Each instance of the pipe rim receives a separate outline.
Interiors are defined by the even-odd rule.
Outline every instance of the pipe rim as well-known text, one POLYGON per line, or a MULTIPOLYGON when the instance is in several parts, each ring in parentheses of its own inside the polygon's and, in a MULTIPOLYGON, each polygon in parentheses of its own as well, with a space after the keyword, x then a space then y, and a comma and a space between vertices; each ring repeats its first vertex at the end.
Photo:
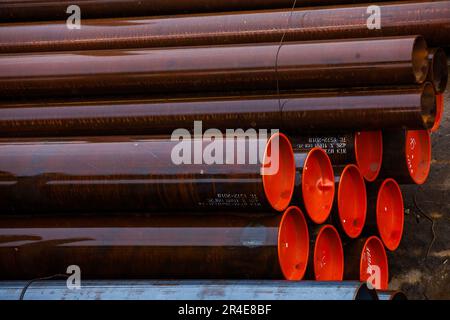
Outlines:
POLYGON ((430 171, 431 163, 431 143, 430 132, 427 130, 407 130, 406 135, 405 152, 406 164, 409 174, 411 178, 415 184, 420 185, 425 183, 428 177, 430 171))
POLYGON ((372 265, 378 266, 380 271, 380 286, 374 288, 380 290, 388 290, 388 264, 387 255, 383 244, 381 240, 376 236, 371 236, 365 240, 360 259, 360 282, 367 282, 371 275, 368 271, 368 267, 372 265))
POLYGON ((307 214, 315 224, 321 224, 326 221, 330 214, 332 209, 335 191, 334 174, 332 165, 329 157, 325 151, 319 147, 315 147, 308 152, 303 168, 301 185, 304 203, 307 214))
POLYGON ((389 178, 384 180, 378 191, 376 206, 376 215, 377 229, 380 237, 387 249, 393 251, 397 249, 401 241, 403 233, 404 223, 404 204, 401 190, 398 184, 394 179, 389 178))
POLYGON ((264 192, 267 200, 274 210, 281 212, 285 210, 289 205, 293 195, 295 183, 295 164, 293 148, 287 136, 281 133, 276 133, 270 137, 265 147, 262 169, 262 179, 264 192), (266 159, 273 157, 272 156, 272 145, 274 141, 278 142, 279 149, 278 164, 278 171, 274 174, 266 174, 271 162, 266 159))
POLYGON ((426 82, 422 87, 421 102, 421 115, 423 124, 425 128, 431 128, 436 124, 437 118, 438 109, 436 93, 434 87, 430 82, 426 82))
POLYGON ((431 127, 431 132, 435 132, 439 129, 444 111, 444 99, 443 94, 437 94, 436 97, 436 114, 434 123, 432 129, 431 127))
POLYGON ((337 195, 338 199, 338 214, 340 223, 346 235, 353 239, 358 237, 363 230, 365 224, 367 209, 367 196, 365 183, 364 179, 356 165, 351 164, 346 166, 342 172, 339 182, 337 195))
POLYGON ((378 131, 366 131, 356 132, 354 141, 355 147, 355 153, 356 163, 360 171, 363 176, 367 181, 372 182, 376 180, 380 172, 382 164, 383 152, 383 144, 382 131, 380 130, 378 131))
POLYGON ((443 93, 446 89, 448 80, 448 76, 447 57, 444 50, 441 48, 434 48, 429 51, 429 60, 431 65, 430 70, 432 77, 432 82, 435 89, 437 93, 443 93))
POLYGON ((280 222, 278 232, 278 254, 279 264, 283 275, 286 280, 302 280, 305 274, 309 257, 309 233, 306 220, 301 210, 295 206, 290 206, 285 211, 280 222))
POLYGON ((412 55, 413 72, 414 74, 416 83, 421 84, 426 80, 428 73, 429 69, 428 54, 428 49, 427 44, 423 36, 416 36, 413 44, 412 55))
POLYGON ((320 230, 316 238, 313 255, 314 273, 316 281, 343 281, 344 265, 344 255, 342 242, 338 232, 334 226, 330 225, 324 225, 320 230))

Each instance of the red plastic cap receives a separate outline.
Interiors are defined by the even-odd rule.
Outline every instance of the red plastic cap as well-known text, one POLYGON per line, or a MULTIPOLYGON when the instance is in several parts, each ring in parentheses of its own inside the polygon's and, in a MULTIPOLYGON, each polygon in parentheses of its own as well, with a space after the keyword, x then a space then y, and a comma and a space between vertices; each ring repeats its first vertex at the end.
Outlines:
POLYGON ((382 131, 366 131, 364 132, 357 132, 355 135, 355 151, 356 163, 360 171, 363 176, 367 181, 372 182, 377 178, 381 168, 383 152, 382 131))
POLYGON ((401 190, 397 182, 392 179, 386 179, 379 188, 376 206, 376 216, 377 226, 381 239, 388 250, 395 251, 398 247, 402 238, 404 222, 404 205, 401 190))
POLYGON ((444 110, 444 99, 443 94, 439 94, 437 95, 436 96, 436 110, 435 121, 433 127, 431 128, 431 132, 435 132, 439 129, 443 114, 444 110))
POLYGON ((407 165, 410 175, 413 181, 417 184, 423 184, 427 179, 430 171, 431 161, 431 143, 430 132, 426 130, 409 130, 406 134, 406 142, 405 149, 407 165))
POLYGON ((278 133, 272 135, 268 141, 265 149, 262 174, 263 186, 267 200, 274 209, 281 212, 287 208, 291 200, 294 191, 295 179, 295 161, 292 146, 288 138, 284 134, 278 133))
POLYGON ((341 239, 336 229, 331 225, 325 225, 320 230, 317 236, 314 248, 314 269, 315 279, 318 281, 343 281, 344 263, 344 254, 341 239))
POLYGON ((339 182, 337 195, 338 199, 338 212, 340 223, 345 233, 351 238, 357 238, 363 230, 366 218, 367 204, 367 198, 365 182, 358 168, 354 165, 347 165, 342 172, 339 182))
POLYGON ((309 234, 306 220, 303 214, 299 208, 295 206, 288 207, 282 216, 279 228, 278 241, 278 254, 280 266, 285 279, 290 280, 301 280, 304 276, 307 266, 309 255, 309 234))
POLYGON ((369 281, 375 289, 382 290, 388 290, 388 264, 386 252, 382 242, 379 238, 375 236, 370 236, 366 241, 364 245, 363 249, 361 253, 360 266, 360 281, 364 282, 369 281))
POLYGON ((328 218, 332 208, 335 189, 334 174, 330 159, 325 151, 319 147, 315 147, 309 151, 305 161, 302 176, 302 191, 304 204, 308 215, 314 223, 321 224, 328 218))

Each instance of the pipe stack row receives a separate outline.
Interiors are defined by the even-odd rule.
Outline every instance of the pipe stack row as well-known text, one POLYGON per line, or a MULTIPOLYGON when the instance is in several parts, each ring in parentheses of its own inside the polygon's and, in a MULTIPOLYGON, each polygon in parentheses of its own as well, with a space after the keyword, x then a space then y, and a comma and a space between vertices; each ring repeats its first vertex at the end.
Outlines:
POLYGON ((150 1, 79 0, 82 29, 69 29, 66 23, 68 1, 14 0, 0 4, 0 111, 0 279, 0 298, 14 298, 27 287, 30 299, 97 297, 108 299, 264 299, 377 298, 361 281, 380 290, 381 299, 392 299, 402 294, 387 292, 389 277, 386 249, 394 252, 401 243, 404 218, 403 198, 399 184, 424 184, 429 174, 431 159, 430 134, 438 129, 443 110, 443 93, 447 84, 447 57, 441 48, 450 45, 450 1, 376 2, 342 0, 312 1, 279 1, 150 1), (62 274, 71 264, 79 267, 88 286, 82 296, 70 295, 62 282, 40 281, 29 287, 22 281, 62 274), (367 6, 375 4, 381 11, 381 29, 367 28, 367 6), (168 297, 165 286, 178 288, 168 297))

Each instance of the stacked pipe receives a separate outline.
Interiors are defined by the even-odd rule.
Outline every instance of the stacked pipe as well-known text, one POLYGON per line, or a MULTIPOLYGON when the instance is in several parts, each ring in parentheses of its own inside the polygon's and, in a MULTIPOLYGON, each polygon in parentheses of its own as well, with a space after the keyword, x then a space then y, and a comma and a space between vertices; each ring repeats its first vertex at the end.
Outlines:
POLYGON ((431 155, 430 132, 438 130, 447 80, 447 57, 440 47, 450 44, 450 1, 397 1, 368 4, 357 0, 290 1, 151 1, 124 0, 107 3, 103 0, 77 1, 82 13, 81 29, 67 28, 67 1, 11 0, 0 4, 0 90, 0 279, 0 298, 58 299, 68 294, 61 281, 41 281, 29 286, 23 280, 58 276, 71 265, 79 265, 86 288, 80 297, 112 299, 199 299, 199 290, 212 292, 203 299, 353 299, 378 297, 361 282, 380 290, 380 299, 404 298, 401 293, 388 291, 389 275, 386 250, 395 251, 401 243, 404 217, 401 184, 424 184, 430 170, 431 155), (367 28, 367 6, 377 4, 381 15, 381 28, 367 28), (169 297, 163 286, 177 287, 169 297), (252 145, 261 156, 253 162, 252 145), (238 128, 231 137, 224 133, 238 128), (218 288, 226 295, 215 296, 218 288))

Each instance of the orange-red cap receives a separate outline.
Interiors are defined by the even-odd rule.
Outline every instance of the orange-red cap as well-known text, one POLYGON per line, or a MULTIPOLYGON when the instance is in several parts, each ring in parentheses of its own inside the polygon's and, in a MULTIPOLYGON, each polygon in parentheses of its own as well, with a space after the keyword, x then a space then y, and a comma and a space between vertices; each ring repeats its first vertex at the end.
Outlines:
POLYGON ((275 210, 282 211, 287 208, 291 200, 293 194, 295 181, 295 161, 292 146, 288 138, 283 133, 276 133, 271 136, 266 145, 263 163, 263 174, 262 176, 263 186, 267 200, 275 210), (277 169, 272 166, 278 166, 277 171, 268 173, 270 170, 277 169), (278 158, 277 155, 277 149, 278 151, 278 158))
POLYGON ((369 281, 375 289, 382 290, 388 289, 388 262, 386 252, 384 246, 382 242, 379 238, 375 236, 370 236, 366 241, 364 245, 363 249, 361 253, 360 266, 360 281, 364 282, 369 281))
POLYGON ((384 180, 379 189, 377 198, 376 209, 376 216, 377 226, 381 239, 388 250, 395 251, 398 247, 402 238, 404 222, 404 205, 401 190, 397 182, 393 179, 389 178, 389 179, 384 180))
POLYGON ((313 222, 320 224, 324 222, 328 218, 332 208, 335 189, 334 174, 330 159, 325 151, 319 147, 315 147, 309 151, 305 161, 302 176, 302 190, 304 205, 306 209, 306 212, 313 222))
POLYGON ((405 149, 407 165, 408 170, 413 181, 417 184, 423 184, 427 179, 430 171, 431 161, 431 143, 430 132, 427 130, 409 130, 406 134, 406 142, 405 149))
POLYGON ((320 230, 317 236, 314 248, 314 257, 313 255, 315 281, 343 281, 344 263, 344 256, 342 243, 338 231, 331 225, 325 225, 320 230))
POLYGON ((344 232, 351 238, 357 238, 363 230, 366 218, 367 204, 367 198, 365 182, 358 168, 354 165, 347 165, 342 172, 339 182, 337 196, 338 212, 339 220, 344 232))
POLYGON ((355 151, 356 163, 361 173, 366 180, 370 182, 374 181, 377 178, 381 168, 382 162, 383 152, 382 131, 366 131, 364 132, 356 132, 355 137, 354 145, 355 151))
POLYGON ((303 214, 299 208, 295 206, 290 206, 284 213, 281 219, 278 236, 278 254, 280 267, 286 280, 301 280, 304 276, 307 266, 309 255, 309 233, 306 220, 303 214))

